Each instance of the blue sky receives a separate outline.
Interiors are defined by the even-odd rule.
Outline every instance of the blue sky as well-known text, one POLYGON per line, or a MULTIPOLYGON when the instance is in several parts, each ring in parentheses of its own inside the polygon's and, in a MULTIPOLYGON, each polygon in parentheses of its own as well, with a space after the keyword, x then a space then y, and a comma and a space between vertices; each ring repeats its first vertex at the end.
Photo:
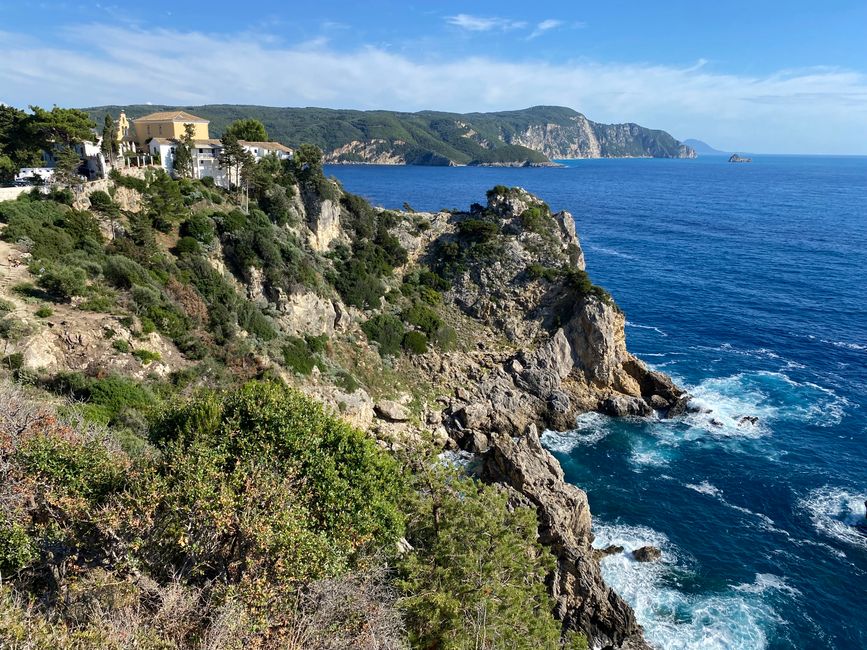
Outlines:
POLYGON ((790 153, 867 153, 867 1, 703 1, 513 2, 291 2, 201 3, 155 0, 145 3, 28 2, 0 0, 0 101, 16 105, 93 105, 107 103, 235 103, 413 110, 505 110, 539 104, 568 105, 603 123, 631 121, 667 130, 679 138, 696 137, 722 149, 790 153))

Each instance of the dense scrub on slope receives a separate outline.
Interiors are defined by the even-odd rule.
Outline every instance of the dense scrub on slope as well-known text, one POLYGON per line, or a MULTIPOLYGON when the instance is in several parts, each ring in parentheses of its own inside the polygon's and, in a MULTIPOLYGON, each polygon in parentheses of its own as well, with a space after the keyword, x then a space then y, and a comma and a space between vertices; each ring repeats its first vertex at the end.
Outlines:
MULTIPOLYGON (((29 263, 0 305, 0 334, 7 349, 54 328, 69 337, 93 335, 87 359, 72 370, 33 370, 18 351, 0 358, 0 645, 27 648, 538 648, 581 647, 583 637, 562 636, 545 583, 554 561, 539 543, 534 509, 513 502, 508 492, 444 468, 425 438, 393 446, 343 422, 335 413, 290 387, 329 382, 342 391, 396 392, 398 384, 422 386, 406 364, 464 344, 454 328, 459 321, 442 296, 452 287, 450 273, 412 257, 401 241, 425 231, 424 219, 375 209, 324 177, 315 149, 286 164, 270 159, 250 170, 249 202, 206 181, 174 180, 158 172, 141 179, 118 177, 113 191, 92 195, 89 210, 73 208, 69 198, 35 193, 0 205, 1 238, 29 263), (281 303, 299 295, 354 310, 355 328, 326 334, 286 329, 281 303), (329 201, 340 206, 341 236, 327 251, 315 250, 306 238, 300 203, 315 209, 329 201), (118 186, 141 193, 142 210, 125 211, 116 199, 118 186), (96 332, 75 331, 77 314, 107 318, 96 332)), ((487 226, 459 226, 454 237, 458 250, 495 256, 504 234, 487 226)))

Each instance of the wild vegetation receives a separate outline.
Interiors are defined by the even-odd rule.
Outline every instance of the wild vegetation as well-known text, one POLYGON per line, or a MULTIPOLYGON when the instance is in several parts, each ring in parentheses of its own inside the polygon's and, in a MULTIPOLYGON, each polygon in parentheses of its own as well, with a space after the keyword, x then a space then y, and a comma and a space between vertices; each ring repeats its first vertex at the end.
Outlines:
MULTIPOLYGON (((490 219, 465 219, 456 227, 454 260, 442 268, 412 261, 397 235, 401 228, 422 232, 425 224, 413 216, 375 209, 323 175, 319 149, 302 147, 292 161, 265 160, 244 170, 250 186, 250 206, 207 180, 174 179, 156 170, 139 179, 115 173, 113 190, 91 194, 89 210, 75 209, 72 194, 34 192, 0 205, 0 238, 28 257, 28 277, 0 307, 0 336, 8 343, 34 334, 30 311, 50 325, 54 314, 106 314, 118 325, 102 330, 107 356, 78 371, 42 372, 26 367, 20 351, 2 358, 0 393, 0 645, 22 648, 424 648, 463 649, 587 647, 581 635, 563 635, 544 582, 555 564, 549 550, 539 545, 535 510, 515 502, 503 488, 482 483, 437 458, 438 449, 422 439, 388 449, 292 387, 323 376, 347 393, 411 379, 400 375, 401 364, 460 344, 443 296, 467 255, 496 255, 503 233, 490 219), (276 302, 297 292, 338 300, 359 311, 360 333, 375 345, 372 356, 359 359, 356 341, 329 335, 285 332, 276 302), (326 201, 340 205, 345 239, 326 253, 316 251, 299 235, 299 202, 312 208, 326 201), (118 187, 139 193, 142 209, 126 212, 118 201, 118 187), (152 345, 156 336, 178 360, 170 367, 152 345)), ((544 231, 549 214, 527 215, 527 229, 544 231)))

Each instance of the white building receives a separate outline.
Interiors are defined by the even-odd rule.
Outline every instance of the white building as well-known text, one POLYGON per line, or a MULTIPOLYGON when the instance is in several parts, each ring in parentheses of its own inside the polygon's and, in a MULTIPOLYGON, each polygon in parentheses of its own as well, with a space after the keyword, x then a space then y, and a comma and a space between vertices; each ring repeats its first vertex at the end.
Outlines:
MULTIPOLYGON (((192 174, 194 178, 212 177, 218 186, 228 188, 230 184, 230 170, 225 169, 220 166, 219 159, 223 146, 219 139, 195 140, 191 146, 192 160, 192 174)), ((251 154, 257 162, 270 154, 281 160, 292 157, 292 149, 276 142, 257 142, 239 141, 242 147, 251 154)), ((148 143, 148 151, 155 156, 159 156, 160 164, 169 174, 174 174, 174 157, 178 142, 172 139, 158 138, 151 138, 148 143)), ((231 178, 232 183, 236 183, 237 179, 231 178)))

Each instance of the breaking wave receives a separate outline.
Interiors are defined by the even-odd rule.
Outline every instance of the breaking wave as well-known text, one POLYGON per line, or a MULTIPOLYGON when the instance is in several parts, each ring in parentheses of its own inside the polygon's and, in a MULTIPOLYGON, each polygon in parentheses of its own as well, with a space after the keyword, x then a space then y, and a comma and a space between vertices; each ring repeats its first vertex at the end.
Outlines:
POLYGON ((782 621, 767 600, 772 593, 795 598, 800 594, 781 578, 770 574, 757 574, 754 583, 735 585, 719 592, 705 593, 685 593, 676 588, 676 574, 691 573, 688 561, 663 533, 641 526, 613 525, 595 523, 594 530, 596 537, 594 546, 601 548, 611 545, 624 546, 624 552, 606 557, 601 561, 603 577, 632 606, 650 644, 666 650, 753 650, 767 647, 770 635, 782 621), (631 551, 646 545, 654 545, 662 551, 662 560, 652 563, 639 563, 632 558, 631 551))
POLYGON ((865 505, 867 493, 853 493, 840 488, 826 486, 812 491, 808 496, 800 500, 799 506, 808 513, 816 530, 820 533, 841 542, 867 550, 867 509, 865 505))

